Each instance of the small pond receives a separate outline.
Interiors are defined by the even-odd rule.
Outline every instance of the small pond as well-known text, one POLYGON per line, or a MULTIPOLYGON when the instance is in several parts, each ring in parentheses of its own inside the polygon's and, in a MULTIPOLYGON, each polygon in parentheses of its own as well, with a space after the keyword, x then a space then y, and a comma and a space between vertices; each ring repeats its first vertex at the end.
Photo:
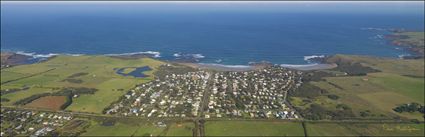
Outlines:
POLYGON ((116 70, 116 73, 123 76, 132 76, 138 78, 142 78, 147 77, 149 76, 143 73, 146 71, 148 71, 153 70, 148 66, 145 66, 141 67, 131 67, 117 68, 113 70, 116 70), (125 70, 128 69, 135 69, 131 71, 132 72, 126 73, 125 70))

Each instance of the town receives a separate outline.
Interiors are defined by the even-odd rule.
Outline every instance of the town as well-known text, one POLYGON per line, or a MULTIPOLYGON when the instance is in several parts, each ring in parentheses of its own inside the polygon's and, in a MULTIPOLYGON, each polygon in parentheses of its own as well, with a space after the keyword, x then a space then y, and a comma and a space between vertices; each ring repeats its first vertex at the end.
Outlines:
POLYGON ((63 127, 65 123, 73 119, 73 116, 69 114, 50 113, 34 111, 10 109, 2 108, 1 111, 0 117, 2 120, 1 132, 1 136, 13 136, 22 135, 41 136, 45 136, 52 135, 52 131, 56 130, 61 127, 63 127))
POLYGON ((277 66, 270 66, 258 70, 238 72, 222 72, 199 70, 182 74, 171 74, 167 75, 162 79, 157 79, 151 82, 140 85, 130 91, 118 102, 111 105, 104 113, 108 114, 126 116, 153 117, 193 117, 214 118, 267 118, 290 119, 295 119, 299 118, 295 111, 289 107, 286 101, 287 91, 296 89, 301 83, 301 72, 284 68, 277 66))

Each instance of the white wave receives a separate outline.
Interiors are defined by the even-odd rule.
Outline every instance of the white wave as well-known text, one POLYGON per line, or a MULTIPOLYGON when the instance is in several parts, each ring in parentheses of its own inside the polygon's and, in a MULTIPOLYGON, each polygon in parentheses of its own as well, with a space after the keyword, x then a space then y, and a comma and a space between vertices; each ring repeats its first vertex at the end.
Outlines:
POLYGON ((361 30, 371 30, 380 31, 384 31, 388 29, 381 28, 367 27, 365 28, 361 28, 361 30))
POLYGON ((16 54, 18 54, 28 56, 32 56, 36 53, 32 52, 30 53, 21 51, 17 51, 16 54))
POLYGON ((319 64, 316 63, 312 64, 303 64, 299 65, 293 64, 281 64, 280 66, 282 67, 294 69, 301 70, 311 70, 328 69, 336 67, 334 66, 336 65, 328 64, 319 64))
POLYGON ((31 56, 33 58, 47 58, 58 55, 60 54, 51 53, 47 54, 37 54, 33 52, 30 53, 21 51, 17 51, 16 54, 24 55, 27 56, 31 56))
POLYGON ((63 55, 72 56, 83 56, 85 54, 71 54, 67 53, 63 55))
POLYGON ((314 58, 323 58, 326 56, 324 55, 313 55, 309 56, 304 56, 304 60, 307 61, 314 58))
POLYGON ((59 54, 50 53, 48 54, 37 54, 33 55, 33 58, 47 58, 52 57, 57 55, 59 54))
POLYGON ((217 59, 216 61, 215 59, 215 62, 220 63, 223 61, 221 59, 217 59))
POLYGON ((213 63, 198 63, 199 65, 204 66, 220 67, 227 68, 252 68, 252 66, 244 65, 228 65, 213 63))
POLYGON ((411 56, 411 54, 401 54, 397 56, 401 59, 408 56, 411 56))
POLYGON ((320 64, 315 63, 313 64, 299 64, 301 65, 293 64, 280 64, 281 67, 294 68, 310 67, 316 66, 320 64))
POLYGON ((160 52, 154 51, 147 51, 145 52, 139 52, 142 54, 149 54, 153 55, 153 57, 157 58, 161 57, 160 54, 160 52))
POLYGON ((177 58, 183 57, 184 58, 189 58, 200 59, 205 58, 205 56, 201 54, 188 54, 176 53, 172 55, 177 58))
POLYGON ((178 53, 174 53, 173 55, 174 57, 178 57, 182 56, 182 55, 178 53))
POLYGON ((206 57, 201 54, 192 54, 193 57, 197 59, 205 58, 206 57))
POLYGON ((160 54, 160 52, 154 51, 144 51, 142 52, 133 52, 129 53, 113 54, 105 54, 108 56, 117 56, 130 55, 134 55, 143 54, 152 55, 152 57, 157 58, 161 57, 160 54))

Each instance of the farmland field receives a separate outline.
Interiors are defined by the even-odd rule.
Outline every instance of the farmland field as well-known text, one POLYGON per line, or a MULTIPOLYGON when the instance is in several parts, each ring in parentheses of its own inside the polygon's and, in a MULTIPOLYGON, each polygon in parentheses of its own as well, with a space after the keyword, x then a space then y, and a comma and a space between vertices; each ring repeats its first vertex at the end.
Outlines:
POLYGON ((101 123, 93 121, 92 121, 90 126, 87 130, 86 128, 86 132, 81 135, 84 136, 131 136, 139 127, 136 125, 132 125, 120 123, 118 122, 113 125, 107 125, 109 126, 103 125, 101 123))
POLYGON ((132 121, 131 122, 127 121, 116 122, 112 125, 105 125, 98 121, 91 121, 91 125, 87 128, 85 133, 82 134, 82 136, 152 136, 192 136, 193 123, 189 122, 181 123, 176 123, 172 122, 170 123, 166 123, 168 127, 160 127, 152 123, 148 123, 139 121, 138 122, 132 121))
POLYGON ((205 124, 205 135, 208 136, 304 136, 303 128, 300 122, 262 122, 256 121, 257 122, 244 121, 207 121, 205 124))
POLYGON ((192 136, 193 134, 193 133, 192 129, 194 128, 194 124, 190 122, 186 122, 188 123, 171 123, 169 128, 165 135, 166 136, 192 136))
POLYGON ((308 136, 424 136, 424 128, 425 128, 423 123, 419 124, 364 124, 342 123, 306 123, 307 132, 308 136))
POLYGON ((30 103, 25 105, 25 106, 30 107, 38 108, 42 108, 54 110, 60 110, 62 105, 66 102, 67 97, 65 96, 46 96, 35 100, 30 103))
POLYGON ((341 55, 337 55, 327 60, 334 61, 334 60, 339 61, 353 63, 360 63, 364 66, 371 67, 380 71, 357 76, 332 76, 321 78, 324 80, 314 81, 310 81, 310 83, 327 92, 312 98, 300 97, 290 97, 290 101, 297 107, 303 109, 308 109, 311 104, 317 104, 331 111, 337 110, 337 105, 346 105, 348 107, 355 117, 366 118, 379 118, 390 119, 399 117, 424 121, 423 114, 417 113, 407 113, 409 112, 398 113, 392 109, 400 105, 414 102, 424 105, 424 64, 423 59, 415 60, 404 60, 372 57, 341 55), (327 95, 334 95, 338 97, 337 99, 329 99, 327 95))
POLYGON ((59 55, 47 61, 40 63, 26 65, 22 65, 4 69, 1 70, 2 83, 1 88, 2 90, 10 88, 30 87, 28 90, 16 92, 4 95, 1 97, 11 100, 8 102, 2 102, 2 105, 11 105, 15 102, 34 95, 44 93, 52 93, 57 91, 62 88, 69 87, 82 87, 99 89, 96 93, 91 95, 82 95, 78 98, 74 98, 72 104, 66 109, 75 111, 101 113, 102 110, 125 93, 131 88, 138 84, 152 80, 154 78, 153 74, 163 62, 149 58, 127 59, 122 59, 105 56, 73 56, 59 55), (116 74, 114 68, 133 67, 139 67, 142 66, 149 66, 153 70, 144 72, 142 72, 150 77, 136 78, 129 76, 123 76, 116 74))

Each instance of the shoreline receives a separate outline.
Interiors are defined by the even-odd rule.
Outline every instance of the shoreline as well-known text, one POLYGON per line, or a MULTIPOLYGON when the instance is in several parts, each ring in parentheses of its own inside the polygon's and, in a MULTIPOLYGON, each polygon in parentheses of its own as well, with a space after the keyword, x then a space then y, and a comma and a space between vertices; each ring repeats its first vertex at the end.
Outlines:
MULTIPOLYGON (((262 62, 256 63, 249 63, 245 65, 222 64, 216 63, 192 62, 180 62, 177 60, 170 60, 160 59, 154 56, 160 53, 151 54, 146 52, 142 52, 127 54, 129 53, 117 54, 105 54, 99 55, 77 54, 42 54, 28 53, 22 52, 2 51, 1 55, 9 54, 21 56, 22 58, 19 63, 8 65, 7 61, 2 58, 2 69, 19 65, 27 64, 40 63, 51 59, 57 56, 107 56, 113 58, 127 60, 131 59, 146 58, 150 58, 166 62, 174 63, 183 65, 198 69, 205 69, 219 71, 248 71, 261 69, 267 66, 273 65, 277 65, 286 68, 298 70, 302 71, 323 70, 336 68, 338 65, 334 63, 328 63, 324 61, 327 57, 335 56, 333 55, 314 55, 308 56, 307 64, 274 64, 262 62)), ((368 56, 370 57, 379 58, 391 58, 393 57, 368 56)), ((411 58, 394 58, 392 59, 401 59, 405 60, 411 58)))
MULTIPOLYGON (((206 69, 220 71, 248 71, 261 69, 272 64, 268 63, 249 64, 245 65, 235 65, 223 64, 213 63, 191 62, 182 62, 165 60, 159 59, 154 56, 146 55, 146 53, 140 52, 137 54, 111 54, 99 55, 102 56, 108 56, 114 58, 127 60, 129 59, 146 58, 150 58, 157 59, 163 61, 175 63, 187 66, 194 68, 202 69, 206 69)), ((17 55, 23 58, 17 61, 19 63, 10 64, 11 61, 16 62, 16 60, 9 60, 6 58, 3 60, 2 58, 2 64, 11 65, 6 67, 8 67, 25 64, 40 63, 51 59, 55 57, 60 55, 67 56, 82 56, 86 54, 52 54, 54 53, 43 55, 45 54, 40 54, 20 52, 14 52, 9 51, 5 52, 1 52, 2 55, 17 55)), ((312 63, 314 64, 275 64, 282 67, 287 68, 306 71, 309 70, 313 70, 330 69, 336 67, 336 64, 312 63)), ((91 54, 86 56, 92 56, 91 54)))
POLYGON ((320 63, 316 63, 312 64, 300 65, 284 64, 279 65, 282 67, 294 69, 299 70, 305 71, 316 70, 320 70, 336 68, 338 65, 334 63, 330 64, 320 63))

